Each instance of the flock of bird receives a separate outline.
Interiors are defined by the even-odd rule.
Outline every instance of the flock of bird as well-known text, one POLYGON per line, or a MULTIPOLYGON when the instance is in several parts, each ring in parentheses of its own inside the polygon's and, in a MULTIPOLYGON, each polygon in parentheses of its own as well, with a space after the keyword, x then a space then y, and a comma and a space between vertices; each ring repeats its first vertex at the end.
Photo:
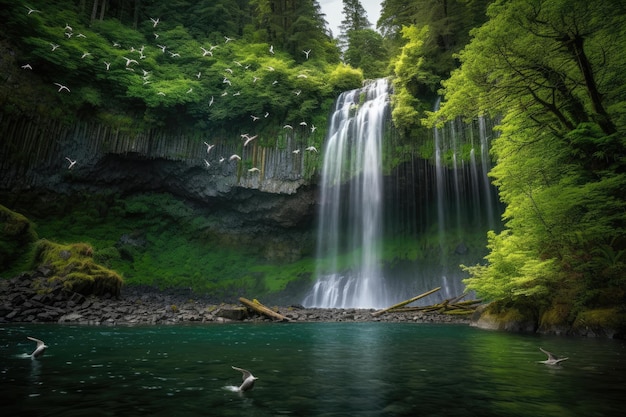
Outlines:
MULTIPOLYGON (((146 85, 151 83, 151 71, 139 68, 141 60, 146 58, 144 52, 148 53, 144 44, 140 48, 130 47, 127 54, 136 53, 139 60, 125 56, 121 57, 125 61, 124 68, 129 71, 141 72, 142 84, 146 85)), ((232 87, 235 73, 232 68, 225 68, 222 83, 226 88, 221 92, 220 97, 224 97, 228 95, 238 96, 242 93, 238 91, 231 93, 228 87, 232 87)), ((75 32, 71 24, 67 23, 62 31, 67 39, 74 37, 79 38, 87 38, 84 34, 75 32)), ((200 57, 212 56, 221 45, 212 45, 207 48, 200 45, 200 57)), ((158 43, 155 45, 162 54, 168 53, 171 58, 181 58, 179 53, 170 51, 166 45, 158 43)), ((240 134, 244 148, 258 138, 258 134, 252 136, 248 133, 240 134)), ((58 93, 71 93, 69 86, 54 81, 58 93)), ((302 121, 298 124, 303 129, 307 129, 313 135, 317 128, 314 124, 308 125, 307 121, 302 121)), ((207 157, 203 158, 206 169, 210 167, 211 163, 207 158, 214 146, 204 142, 207 147, 207 157)), ((252 122, 269 117, 269 112, 265 112, 264 116, 250 115, 252 122)), ((113 60, 102 59, 106 71, 110 71, 113 60)), ((72 169, 76 164, 76 160, 65 157, 68 162, 67 169, 72 169)), ((235 60, 233 64, 246 70, 251 66, 235 60)), ((150 18, 154 30, 160 24, 160 18, 150 18)), ((227 161, 238 161, 242 159, 238 154, 232 154, 227 161)), ((26 5, 28 15, 42 12, 26 5)), ((63 46, 50 41, 52 53, 63 46)), ((84 50, 79 59, 84 59, 94 56, 89 52, 84 50)), ((315 146, 307 146, 304 151, 319 153, 315 146)), ((208 102, 208 107, 212 107, 216 102, 216 98, 213 94, 208 102)), ((234 38, 224 36, 224 44, 235 42, 234 38)), ((25 70, 34 70, 28 62, 20 67, 25 70)), ((312 51, 309 49, 302 51, 308 61, 312 51)), ((269 55, 275 55, 274 45, 269 45, 269 55)), ((293 125, 285 124, 282 129, 289 130, 294 130, 293 125)), ((265 70, 270 73, 275 71, 274 67, 266 65, 265 70)), ((249 173, 261 172, 257 167, 248 169, 249 173)), ((297 78, 305 79, 309 76, 304 73, 299 73, 297 78)), ((112 42, 114 48, 123 48, 119 42, 112 42)), ((155 95, 166 96, 165 91, 157 90, 155 95)), ((257 83, 261 78, 255 75, 252 79, 252 83, 257 83)), ((293 91, 296 96, 300 96, 302 90, 298 89, 293 91)), ((203 76, 200 70, 195 76, 198 80, 203 76)), ((159 33, 153 32, 155 41, 160 37, 159 33)), ((292 153, 297 156, 301 150, 296 148, 292 153)), ((190 94, 194 91, 191 86, 185 93, 190 94)), ((277 85, 279 80, 272 80, 271 85, 277 85)), ((226 158, 219 157, 219 163, 225 162, 226 158)))

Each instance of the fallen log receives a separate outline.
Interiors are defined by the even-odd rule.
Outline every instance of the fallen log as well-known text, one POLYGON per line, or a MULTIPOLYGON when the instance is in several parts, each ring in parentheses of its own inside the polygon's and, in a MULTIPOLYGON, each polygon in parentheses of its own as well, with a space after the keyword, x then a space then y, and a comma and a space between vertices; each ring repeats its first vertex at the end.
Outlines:
POLYGON ((247 299, 243 297, 239 297, 239 301, 247 307, 261 314, 280 321, 290 321, 290 319, 276 312, 265 306, 256 300, 252 301, 247 299))
POLYGON ((431 290, 412 298, 408 300, 403 301, 392 306, 375 312, 371 313, 372 316, 376 317, 390 311, 406 305, 419 299, 427 296, 441 289, 441 287, 438 287, 431 290))

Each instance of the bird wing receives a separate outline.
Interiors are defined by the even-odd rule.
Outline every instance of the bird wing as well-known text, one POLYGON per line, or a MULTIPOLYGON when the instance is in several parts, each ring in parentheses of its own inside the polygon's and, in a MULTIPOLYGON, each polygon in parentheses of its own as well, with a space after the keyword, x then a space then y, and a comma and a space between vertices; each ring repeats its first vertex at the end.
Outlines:
POLYGON ((547 351, 540 347, 539 349, 545 354, 547 355, 549 360, 556 360, 559 358, 556 356, 552 353, 548 351, 547 351))
POLYGON ((27 336, 27 340, 28 339, 37 343, 37 347, 44 345, 44 342, 41 340, 31 337, 27 336))
POLYGON ((232 365, 232 369, 240 371, 243 375, 242 376, 242 380, 244 381, 249 377, 251 376, 251 373, 247 370, 233 366, 232 365))

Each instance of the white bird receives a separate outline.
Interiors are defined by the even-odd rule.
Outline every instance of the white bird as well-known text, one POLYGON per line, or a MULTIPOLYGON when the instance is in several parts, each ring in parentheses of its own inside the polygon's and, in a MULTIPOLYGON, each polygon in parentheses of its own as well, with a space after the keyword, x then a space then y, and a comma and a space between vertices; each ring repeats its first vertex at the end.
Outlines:
POLYGON ((126 65, 127 67, 132 63, 138 64, 138 60, 137 62, 136 60, 125 57, 123 57, 126 61, 126 65))
POLYGON ((217 45, 211 45, 209 49, 211 51, 212 51, 217 48, 219 48, 219 46, 217 45))
POLYGON ((224 162, 225 158, 224 157, 220 157, 219 160, 219 162, 220 164, 224 162))
POLYGON ((314 146, 310 146, 305 149, 307 151, 315 152, 318 153, 318 151, 314 146))
POLYGON ((216 146, 213 144, 208 144, 205 140, 204 144, 206 145, 207 149, 207 154, 216 146))
POLYGON ((152 21, 153 25, 153 27, 156 27, 160 20, 160 18, 155 18, 157 19, 151 18, 149 19, 152 21))
POLYGON ((197 79, 200 79, 201 75, 201 72, 198 72, 196 75, 197 79))
POLYGON ((566 360, 570 358, 567 357, 563 358, 558 357, 552 353, 545 350, 540 347, 539 349, 548 356, 548 359, 547 359, 543 361, 538 361, 538 363, 543 363, 547 365, 559 365, 560 363, 561 362, 566 360))
POLYGON ((300 95, 302 91, 298 89, 299 90, 295 90, 294 93, 297 97, 298 96, 300 95))
POLYGON ((297 150, 292 151, 292 153, 297 155, 298 154, 300 153, 300 149, 295 149, 297 150))
POLYGON ((209 102, 209 107, 213 105, 214 101, 214 96, 211 96, 211 98, 209 102))
POLYGON ((178 53, 174 53, 170 51, 169 52, 171 57, 180 57, 180 54, 178 53))
POLYGON ((234 96, 240 96, 241 95, 241 91, 237 91, 237 92, 232 95, 234 96))
POLYGON ((68 38, 68 39, 72 37, 73 33, 71 32, 65 32, 65 34, 68 38))
POLYGON ((303 121, 299 123, 301 126, 307 126, 307 123, 304 121, 303 121))
POLYGON ((77 36, 77 38, 86 38, 86 35, 82 34, 83 33, 79 33, 75 36, 77 36))
POLYGON ((206 168, 209 168, 210 167, 210 163, 205 159, 204 160, 206 168))
POLYGON ((65 86, 60 84, 61 83, 53 83, 59 87, 59 88, 58 92, 61 92, 63 90, 67 90, 67 92, 70 92, 70 89, 69 88, 65 86))
POLYGON ((26 14, 30 15, 32 13, 41 13, 41 11, 34 9, 31 8, 27 6, 24 6, 28 9, 28 13, 26 14))
POLYGON ((266 118, 271 114, 268 112, 266 112, 264 116, 264 118, 266 118))
POLYGON ((166 95, 164 92, 160 91, 157 93, 157 95, 164 96, 166 95))
POLYGON ((269 66, 267 67, 268 71, 275 71, 275 68, 271 67, 273 66, 269 66))
POLYGON ((153 33, 155 40, 156 38, 157 40, 160 35, 159 34, 155 32, 156 33, 153 33))
POLYGON ((163 54, 164 53, 165 53, 166 46, 157 44, 157 47, 161 49, 163 54))
POLYGON ((291 125, 287 124, 282 127, 285 129, 293 129, 293 127, 291 125))
POLYGON ((253 83, 257 83, 255 82, 259 80, 259 77, 255 76, 253 76, 253 83))
POLYGON ((27 64, 22 65, 21 68, 23 69, 27 69, 32 70, 32 66, 31 65, 27 63, 27 64))
POLYGON ((300 74, 296 77, 299 78, 305 78, 305 79, 309 77, 305 74, 300 74))
POLYGON ((311 49, 307 50, 303 50, 302 52, 306 55, 306 59, 309 59, 309 54, 311 53, 311 49))
POLYGON ((241 160, 241 157, 239 155, 235 154, 234 154, 229 157, 229 161, 236 160, 241 160))
POLYGON ((272 82, 272 85, 274 85, 278 84, 278 81, 276 80, 272 82))
POLYGON ((312 134, 317 128, 314 124, 312 124, 310 129, 311 129, 312 134))
POLYGON ((248 168, 248 172, 260 172, 260 170, 258 168, 254 167, 249 169, 248 168))
POLYGON ((117 42, 113 41, 113 43, 112 41, 113 47, 121 48, 121 44, 120 44, 117 42))
POLYGON ((224 36, 225 40, 225 43, 228 43, 229 41, 233 41, 234 39, 227 36, 224 36))
POLYGON ((224 77, 223 79, 223 83, 225 83, 229 85, 229 86, 233 84, 231 82, 228 78, 224 77))
POLYGON ((54 51, 58 48, 59 48, 60 45, 52 43, 50 43, 50 44, 52 48, 51 50, 54 51))
POLYGON ((68 169, 72 169, 74 165, 75 165, 77 161, 76 160, 72 160, 68 157, 65 157, 66 160, 70 162, 69 163, 68 169))
POLYGON ((106 65, 106 67, 107 72, 110 68, 111 63, 110 62, 104 61, 105 67, 106 65))
POLYGON ((240 368, 233 366, 232 365, 232 369, 242 372, 242 378, 243 382, 238 389, 238 391, 243 392, 250 390, 252 390, 255 382, 258 378, 253 376, 250 371, 240 368))
POLYGON ((247 144, 254 140, 258 137, 258 135, 254 135, 256 136, 248 137, 247 138, 243 145, 245 148, 247 145, 247 144))
POLYGON ((270 45, 269 52, 272 54, 274 54, 274 49, 273 45, 270 45))
POLYGON ((88 52, 84 52, 81 57, 81 59, 84 59, 86 57, 91 55, 92 54, 88 52))
POLYGON ((73 29, 67 22, 66 25, 64 29, 65 30, 67 30, 71 32, 73 31, 73 29))
POLYGON ((233 74, 233 70, 231 68, 227 68, 223 71, 229 72, 227 73, 233 74))
POLYGON ((224 97, 228 95, 228 93, 229 92, 225 91, 221 93, 221 97, 224 97))
POLYGON ((251 117, 253 122, 254 122, 260 119, 261 118, 254 115, 249 116, 251 117))
POLYGON ((243 64, 240 62, 236 60, 233 60, 234 63, 240 67, 243 67, 243 64))
POLYGON ((193 88, 191 87, 185 92, 188 94, 192 92, 193 90, 193 88))
POLYGON ((43 355, 45 350, 49 347, 43 342, 44 341, 31 337, 27 336, 27 340, 28 339, 37 343, 37 345, 35 349, 31 354, 31 358, 37 358, 43 355))

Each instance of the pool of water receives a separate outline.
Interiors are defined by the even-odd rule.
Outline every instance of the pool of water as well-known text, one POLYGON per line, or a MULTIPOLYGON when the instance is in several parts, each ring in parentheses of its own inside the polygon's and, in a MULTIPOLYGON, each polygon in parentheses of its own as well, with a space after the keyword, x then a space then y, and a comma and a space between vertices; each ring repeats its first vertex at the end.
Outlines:
POLYGON ((5 325, 0 328, 0 395, 2 415, 71 416, 392 416, 622 416, 626 389, 626 344, 622 341, 524 335, 485 331, 462 325, 432 325, 401 323, 315 323, 248 324, 121 327, 105 327, 54 325, 5 325), (232 365, 248 369, 258 378, 254 390, 243 393, 234 392, 230 387, 241 384, 241 373, 231 369, 232 365), (539 347, 570 358, 559 367, 551 367, 536 362, 545 359, 539 347), (35 346, 26 336, 42 339, 50 346, 42 359, 34 360, 27 356, 35 346))

